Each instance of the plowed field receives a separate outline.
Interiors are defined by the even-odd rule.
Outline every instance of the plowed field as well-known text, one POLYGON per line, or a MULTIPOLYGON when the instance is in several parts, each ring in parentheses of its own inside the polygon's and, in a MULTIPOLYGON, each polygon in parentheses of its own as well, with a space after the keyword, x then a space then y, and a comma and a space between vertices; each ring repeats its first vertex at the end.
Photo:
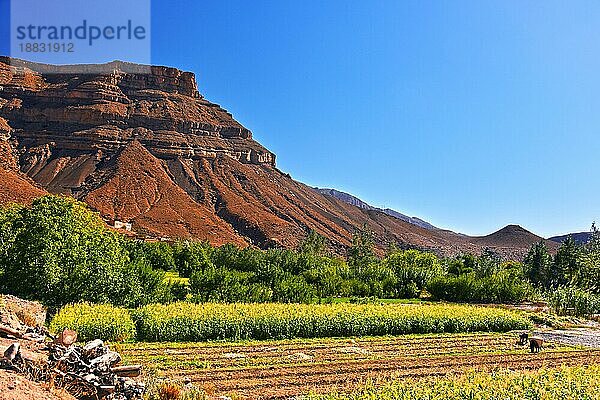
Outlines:
POLYGON ((549 342, 540 354, 530 354, 526 348, 516 344, 516 334, 462 334, 458 335, 432 335, 349 339, 327 339, 234 343, 178 343, 134 344, 126 345, 123 350, 128 361, 145 364, 151 373, 155 373, 159 376, 178 379, 189 377, 195 385, 214 395, 234 395, 239 398, 265 399, 270 398, 287 398, 311 392, 318 393, 335 390, 340 391, 349 391, 370 379, 382 381, 393 378, 438 376, 471 370, 488 371, 499 369, 528 370, 565 365, 587 365, 600 363, 600 350, 570 347, 549 342))

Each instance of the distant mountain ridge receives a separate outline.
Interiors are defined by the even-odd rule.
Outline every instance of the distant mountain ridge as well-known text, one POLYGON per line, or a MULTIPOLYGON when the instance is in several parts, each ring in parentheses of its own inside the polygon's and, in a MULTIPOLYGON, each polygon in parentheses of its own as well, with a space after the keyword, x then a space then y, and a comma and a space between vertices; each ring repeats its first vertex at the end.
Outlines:
POLYGON ((389 208, 382 209, 371 205, 365 202, 357 197, 345 192, 330 188, 321 188, 315 187, 314 189, 322 194, 330 196, 349 204, 366 210, 379 211, 396 218, 414 225, 427 229, 438 229, 437 227, 417 217, 411 217, 389 208))
POLYGON ((560 243, 564 242, 567 238, 572 237, 574 241, 578 244, 584 244, 588 242, 590 240, 591 236, 591 232, 580 232, 576 233, 573 233, 562 235, 552 237, 547 240, 549 240, 555 242, 560 243))

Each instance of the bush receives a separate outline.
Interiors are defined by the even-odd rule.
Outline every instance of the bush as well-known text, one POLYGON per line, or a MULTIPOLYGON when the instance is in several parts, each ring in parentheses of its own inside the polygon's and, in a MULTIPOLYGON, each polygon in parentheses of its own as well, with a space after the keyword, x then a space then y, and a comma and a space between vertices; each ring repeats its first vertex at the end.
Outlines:
POLYGON ((93 340, 97 338, 109 341, 123 341, 134 339, 136 335, 135 325, 128 310, 123 308, 118 308, 108 305, 92 305, 88 303, 65 305, 54 317, 51 322, 49 328, 51 332, 58 333, 65 329, 70 329, 78 332, 78 340, 83 341, 93 340))
POLYGON ((532 292, 531 286, 524 280, 512 274, 508 271, 503 271, 490 276, 479 278, 473 273, 457 276, 444 276, 435 278, 427 284, 427 289, 435 298, 448 301, 467 302, 506 303, 519 302, 525 300, 532 292))
POLYGON ((454 305, 410 305, 342 304, 320 305, 290 304, 203 304, 175 303, 168 305, 152 305, 136 310, 133 315, 137 325, 138 339, 148 341, 188 341, 265 339, 351 336, 484 331, 502 332, 515 329, 524 329, 530 326, 529 321, 520 315, 510 311, 492 308, 454 305))
POLYGON ((600 313, 600 296, 596 295, 584 290, 574 287, 561 287, 548 293, 546 297, 550 307, 559 315, 570 315, 588 317, 600 313))
POLYGON ((202 271, 197 271, 193 273, 189 281, 190 287, 190 291, 195 302, 234 302, 238 301, 253 302, 262 302, 271 301, 273 294, 271 289, 262 284, 252 282, 255 274, 248 272, 243 272, 232 270, 222 267, 209 267, 202 271))
POLYGON ((434 254, 413 250, 408 250, 391 254, 383 260, 383 264, 392 269, 396 277, 394 297, 403 298, 411 298, 418 297, 419 294, 433 278, 444 275, 444 271, 438 259, 434 254))
POLYGON ((314 288, 306 282, 304 277, 287 274, 288 275, 275 285, 273 300, 285 303, 310 303, 316 296, 316 292, 314 288))

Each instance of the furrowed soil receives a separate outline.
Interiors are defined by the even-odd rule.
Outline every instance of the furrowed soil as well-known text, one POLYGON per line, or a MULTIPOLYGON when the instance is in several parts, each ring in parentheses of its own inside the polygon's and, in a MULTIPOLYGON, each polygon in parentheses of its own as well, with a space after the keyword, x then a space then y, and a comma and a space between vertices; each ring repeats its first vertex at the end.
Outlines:
POLYGON ((530 354, 528 348, 517 344, 517 333, 502 334, 476 334, 430 335, 345 339, 324 339, 223 343, 139 343, 123 345, 121 349, 127 362, 146 364, 147 374, 155 374, 159 377, 177 379, 190 378, 193 384, 211 395, 225 395, 237 398, 259 399, 286 398, 312 393, 322 393, 332 391, 349 391, 362 385, 368 380, 383 382, 390 379, 416 378, 461 373, 472 370, 487 371, 509 368, 513 370, 535 370, 545 367, 600 364, 600 349, 578 347, 549 342, 540 354, 530 354))

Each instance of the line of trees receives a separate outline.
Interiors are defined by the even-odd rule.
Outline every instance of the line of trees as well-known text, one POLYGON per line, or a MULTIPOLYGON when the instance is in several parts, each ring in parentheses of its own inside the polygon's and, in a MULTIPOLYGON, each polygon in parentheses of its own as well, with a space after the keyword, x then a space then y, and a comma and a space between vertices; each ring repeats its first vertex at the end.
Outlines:
POLYGON ((279 249, 261 250, 249 247, 241 249, 233 245, 214 247, 205 242, 183 241, 175 243, 149 242, 129 239, 107 228, 101 219, 84 204, 67 197, 47 196, 35 200, 30 206, 14 205, 0 209, 0 291, 26 298, 40 300, 53 309, 77 301, 113 304, 128 307, 182 300, 197 302, 311 302, 340 297, 412 298, 430 294, 435 299, 466 302, 517 302, 537 296, 540 292, 567 286, 596 291, 600 270, 600 236, 595 228, 592 240, 587 246, 579 246, 567 239, 553 258, 543 242, 533 246, 523 262, 503 262, 494 252, 487 250, 480 256, 466 254, 451 258, 442 258, 424 251, 391 249, 384 258, 375 256, 373 235, 366 228, 356 233, 345 259, 328 254, 326 239, 313 232, 295 250, 279 249), (168 279, 174 275, 183 279, 168 279))

